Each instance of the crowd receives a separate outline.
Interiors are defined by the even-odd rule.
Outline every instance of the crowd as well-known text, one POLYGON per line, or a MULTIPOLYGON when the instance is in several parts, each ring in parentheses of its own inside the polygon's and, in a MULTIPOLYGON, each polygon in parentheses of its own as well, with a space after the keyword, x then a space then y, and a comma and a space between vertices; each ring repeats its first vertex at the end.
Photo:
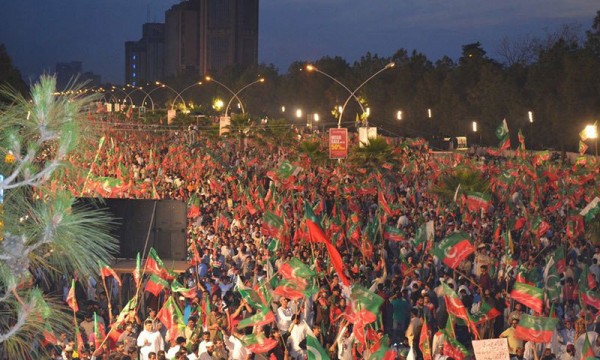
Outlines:
MULTIPOLYGON (((64 182, 76 194, 128 198, 180 199, 188 203, 189 268, 185 273, 173 274, 159 260, 142 267, 143 277, 122 274, 122 287, 113 278, 79 279, 74 294, 81 308, 78 332, 58 334, 48 347, 54 359, 322 359, 459 359, 473 357, 472 340, 506 338, 511 359, 575 359, 600 356, 600 296, 595 297, 600 279, 600 244, 585 234, 595 223, 581 213, 598 196, 598 165, 594 162, 571 164, 549 160, 546 153, 521 153, 516 157, 432 153, 423 141, 390 142, 395 156, 375 170, 348 162, 318 161, 298 153, 296 147, 282 147, 267 141, 258 145, 251 140, 198 138, 194 143, 181 134, 108 130, 102 145, 73 157, 72 162, 92 171, 93 177, 71 176, 64 182), (489 185, 486 196, 478 198, 458 188, 449 199, 439 189, 444 179, 458 169, 476 170, 489 185), (548 337, 531 333, 540 329, 527 325, 533 320, 552 325, 548 337), (467 245, 456 252, 441 247, 447 243, 467 245), (120 299, 119 293, 136 294, 129 299, 120 299), (463 236, 466 243, 451 240, 463 236)), ((70 291, 70 277, 65 277, 64 300, 70 291)))

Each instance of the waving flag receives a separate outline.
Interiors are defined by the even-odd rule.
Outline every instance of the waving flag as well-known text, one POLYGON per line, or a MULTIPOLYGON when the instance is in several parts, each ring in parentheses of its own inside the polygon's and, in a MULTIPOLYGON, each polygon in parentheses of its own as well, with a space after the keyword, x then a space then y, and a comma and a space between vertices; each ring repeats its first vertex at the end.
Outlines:
POLYGON ((422 352, 423 360, 432 360, 431 343, 429 334, 430 332, 428 326, 427 318, 424 316, 424 320, 420 335, 419 342, 419 348, 422 352))
POLYGON ((376 294, 359 285, 356 284, 352 286, 350 297, 350 305, 346 314, 350 322, 357 324, 361 324, 365 325, 373 322, 377 320, 377 316, 380 307, 383 303, 383 298, 376 294))
POLYGON ((168 281, 154 274, 151 274, 147 281, 145 288, 145 291, 149 292, 155 296, 158 296, 163 289, 169 289, 170 285, 169 285, 168 281))
POLYGON ((73 312, 77 312, 80 310, 79 309, 75 294, 75 281, 76 280, 72 279, 72 284, 67 297, 66 301, 68 305, 73 311, 73 312))
POLYGON ((471 314, 471 318, 472 318, 474 323, 478 325, 482 323, 493 319, 501 315, 500 311, 483 301, 482 302, 477 312, 471 314))
POLYGON ((197 294, 197 289, 195 288, 186 288, 180 283, 176 280, 172 280, 174 281, 171 284, 171 290, 172 292, 176 292, 185 297, 185 298, 192 299, 196 298, 197 294))
POLYGON ((259 354, 267 352, 274 348, 277 344, 277 340, 270 338, 268 338, 261 334, 252 334, 246 335, 240 339, 241 341, 252 353, 259 354))
POLYGON ((117 274, 112 268, 100 260, 98 260, 99 267, 100 269, 100 273, 103 280, 107 277, 112 276, 117 282, 119 286, 122 286, 120 277, 117 274))
POLYGON ((478 192, 466 192, 466 204, 469 211, 473 212, 477 212, 483 209, 486 213, 491 205, 491 195, 478 192))
POLYGON ((584 217, 586 223, 594 219, 596 216, 600 211, 600 198, 596 197, 580 212, 580 215, 584 217))
POLYGON ((454 233, 442 240, 437 246, 438 247, 432 249, 433 254, 446 265, 451 268, 454 269, 466 258, 475 251, 475 249, 470 240, 470 235, 464 232, 457 233, 454 233))
POLYGON ((476 338, 480 338, 476 327, 469 315, 468 311, 454 290, 449 287, 444 283, 442 283, 442 286, 447 312, 465 321, 471 331, 475 334, 476 338))
POLYGON ((394 226, 387 225, 384 229, 384 239, 388 241, 394 241, 399 242, 405 240, 406 238, 404 231, 394 226))
POLYGON ((309 327, 306 337, 307 354, 309 360, 330 360, 330 358, 325 350, 310 328, 309 327))
POLYGON ((174 274, 167 270, 163 262, 158 255, 154 248, 150 248, 146 261, 145 266, 148 273, 154 274, 166 280, 170 281, 175 278, 174 274))
POLYGON ((156 317, 165 327, 168 331, 165 339, 169 341, 173 341, 179 336, 184 336, 185 326, 183 322, 183 316, 181 311, 171 295, 164 304, 162 308, 157 313, 156 317))
POLYGON ((268 324, 275 321, 275 317, 272 311, 270 311, 268 307, 264 307, 258 312, 256 314, 242 320, 237 325, 238 329, 240 329, 251 326, 260 326, 268 324))
POLYGON ((543 290, 535 286, 520 282, 514 282, 513 289, 510 295, 512 299, 519 302, 524 305, 529 307, 538 313, 542 313, 543 307, 543 290))
POLYGON ((538 343, 547 343, 551 341, 553 332, 556 328, 558 322, 557 318, 538 317, 525 314, 521 314, 520 320, 515 329, 515 336, 522 340, 538 343))

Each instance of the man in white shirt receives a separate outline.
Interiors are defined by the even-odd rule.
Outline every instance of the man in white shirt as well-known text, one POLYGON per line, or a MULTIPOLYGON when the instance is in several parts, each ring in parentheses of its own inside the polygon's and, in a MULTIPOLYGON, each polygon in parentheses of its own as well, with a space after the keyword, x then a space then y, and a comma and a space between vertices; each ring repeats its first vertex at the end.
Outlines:
POLYGON ((306 339, 309 328, 306 322, 300 318, 299 314, 294 314, 292 318, 292 323, 289 330, 289 336, 287 340, 288 348, 290 355, 293 359, 304 359, 305 352, 300 345, 302 341, 306 339))
POLYGON ((137 340, 137 344, 140 349, 140 360, 149 360, 148 355, 151 352, 157 353, 159 351, 164 350, 164 341, 161 334, 154 329, 153 322, 151 319, 147 319, 144 323, 144 329, 139 335, 137 340))
POLYGON ((237 329, 233 329, 236 334, 237 335, 233 335, 233 334, 228 337, 224 337, 224 341, 225 345, 229 351, 229 355, 231 360, 247 360, 251 353, 243 344, 238 338, 237 336, 243 336, 243 334, 239 333, 237 329))
POLYGON ((176 354, 181 350, 186 348, 185 347, 186 341, 185 337, 178 336, 176 340, 176 345, 171 347, 168 351, 165 356, 167 360, 175 359, 176 354))
POLYGON ((289 306, 289 299, 283 297, 280 302, 280 306, 277 310, 276 318, 277 322, 277 326, 282 333, 283 334, 288 333, 290 326, 292 322, 293 310, 289 306))

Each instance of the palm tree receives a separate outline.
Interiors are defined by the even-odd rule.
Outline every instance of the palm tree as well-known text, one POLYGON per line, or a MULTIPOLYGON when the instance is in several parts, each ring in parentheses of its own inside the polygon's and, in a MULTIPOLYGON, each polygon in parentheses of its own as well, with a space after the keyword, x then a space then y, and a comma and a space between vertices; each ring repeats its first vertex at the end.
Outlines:
POLYGON ((43 350, 40 346, 40 338, 44 331, 68 331, 73 329, 73 313, 69 312, 62 301, 42 291, 37 285, 45 281, 56 284, 61 277, 76 274, 83 279, 99 274, 98 259, 110 264, 111 254, 117 247, 115 239, 110 236, 111 221, 107 213, 96 210, 85 209, 76 202, 72 194, 53 189, 49 186, 69 155, 83 146, 82 137, 86 135, 82 123, 86 116, 83 110, 94 98, 74 95, 79 87, 75 87, 66 95, 56 95, 56 80, 52 77, 43 76, 31 89, 31 99, 26 98, 9 88, 0 89, 3 97, 10 99, 9 104, 0 110, 0 160, 0 174, 4 174, 4 180, 0 180, 0 193, 6 196, 0 200, 0 222, 4 225, 0 232, 3 237, 0 246, 0 358, 7 359, 23 358, 24 354, 31 354, 32 358, 43 358, 43 350), (46 274, 43 278, 38 274, 46 274))
POLYGON ((298 147, 298 151, 299 155, 304 156, 310 159, 313 164, 322 164, 327 158, 325 151, 321 147, 322 142, 318 140, 313 140, 309 139, 301 142, 298 147))
POLYGON ((374 138, 370 138, 368 143, 362 143, 362 146, 351 148, 350 161, 355 165, 369 170, 381 172, 382 166, 386 163, 393 163, 395 160, 392 147, 387 142, 385 138, 381 137, 374 138))
POLYGON ((484 193, 489 191, 489 181, 485 179, 482 173, 478 170, 463 166, 459 166, 454 168, 450 169, 439 177, 437 182, 432 187, 432 192, 438 195, 448 202, 454 201, 453 200, 458 188, 460 192, 479 192, 484 193))

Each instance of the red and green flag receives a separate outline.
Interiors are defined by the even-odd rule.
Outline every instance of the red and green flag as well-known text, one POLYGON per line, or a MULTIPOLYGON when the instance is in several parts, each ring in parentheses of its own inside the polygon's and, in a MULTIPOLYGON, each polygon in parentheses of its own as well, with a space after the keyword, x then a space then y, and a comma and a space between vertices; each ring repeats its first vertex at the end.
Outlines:
POLYGON ((581 360, 593 360, 598 358, 595 355, 594 350, 592 346, 588 336, 588 332, 586 330, 585 335, 584 343, 582 349, 581 360))
POLYGON ((263 235, 273 238, 278 238, 280 234, 284 224, 283 217, 278 216, 274 213, 266 209, 263 216, 262 228, 261 230, 263 235))
POLYGON ((72 284, 70 289, 68 293, 66 301, 68 305, 75 313, 79 311, 79 309, 77 301, 75 294, 75 281, 76 280, 72 279, 72 284))
POLYGON ((417 252, 420 252, 427 248, 429 244, 433 242, 434 238, 434 221, 429 221, 422 224, 417 230, 415 236, 414 244, 416 248, 417 252))
POLYGON ((510 141, 509 130, 507 124, 506 119, 503 119, 502 123, 500 125, 496 130, 496 135, 499 141, 499 146, 498 146, 500 150, 505 150, 510 148, 510 141))
POLYGON ((543 309, 543 290, 535 286, 520 282, 514 282, 513 289, 510 295, 512 299, 532 309, 538 313, 542 313, 543 309))
POLYGON ((482 323, 493 319, 501 315, 500 311, 499 311, 494 307, 483 301, 482 301, 480 306, 477 312, 471 314, 471 317, 474 323, 478 325, 482 323))
POLYGON ((529 341, 537 343, 548 343, 552 340, 552 335, 557 326, 558 318, 544 317, 539 317, 526 314, 521 314, 520 320, 515 329, 515 336, 520 339, 525 341, 529 341))
POLYGON ((158 276, 169 281, 173 280, 176 277, 171 272, 167 270, 163 262, 158 255, 158 254, 154 248, 150 248, 147 259, 145 264, 146 272, 157 275, 158 276))
POLYGON ((141 283, 141 279, 142 275, 141 270, 141 257, 139 251, 136 256, 136 267, 133 272, 133 277, 137 288, 138 287, 139 287, 141 283))
POLYGON ((102 261, 98 259, 98 262, 100 270, 100 274, 103 280, 107 277, 111 276, 116 280, 120 287, 121 285, 121 279, 113 269, 102 261))
POLYGON ((380 296, 357 284, 354 284, 351 289, 350 300, 350 306, 346 309, 346 314, 349 321, 355 324, 355 326, 365 325, 376 321, 380 306, 383 304, 384 300, 380 296))
POLYGON ((279 343, 274 338, 266 337, 262 334, 249 334, 251 335, 246 335, 240 339, 243 344, 248 348, 248 350, 255 354, 260 354, 265 353, 273 349, 279 343))
POLYGON ((457 232, 459 233, 454 233, 442 240, 436 247, 432 248, 432 253, 447 266, 454 269, 466 258, 476 250, 471 242, 469 234, 465 232, 457 232))
POLYGON ((344 263, 340 254, 337 249, 326 236, 324 231, 320 224, 320 221, 314 213, 311 206, 305 201, 305 218, 308 229, 309 237, 310 241, 325 244, 332 264, 338 275, 338 276, 344 285, 349 286, 350 282, 344 273, 344 263))
POLYGON ((148 279, 146 283, 145 290, 146 291, 154 295, 154 296, 158 296, 162 290, 167 289, 169 289, 170 286, 168 281, 154 274, 151 274, 148 279))
POLYGON ((393 241, 398 242, 402 241, 406 239, 406 235, 403 230, 391 225, 387 225, 384 229, 384 239, 388 241, 393 241))
POLYGON ((587 223, 594 219, 599 212, 600 214, 600 198, 596 196, 591 202, 587 204, 585 208, 580 212, 580 215, 584 217, 585 222, 587 223))
POLYGON ((179 336, 184 336, 185 329, 185 325, 183 322, 183 316, 181 310, 171 295, 165 302, 162 307, 157 313, 156 317, 165 327, 168 331, 167 333, 166 340, 171 341, 175 340, 179 336))
POLYGON ((477 212, 481 209, 487 212, 492 203, 491 202, 491 195, 489 194, 478 192, 465 192, 465 197, 467 209, 471 212, 477 212))
POLYGON ((261 297, 257 291, 249 287, 245 286, 239 277, 238 278, 236 288, 240 295, 251 307, 256 308, 261 308, 265 306, 265 304, 261 298, 261 297))
POLYGON ((543 220, 540 216, 536 216, 532 222, 531 226, 531 230, 537 237, 541 237, 545 235, 550 228, 551 228, 549 224, 543 220))
POLYGON ((428 322, 426 317, 424 317, 423 325, 421 331, 419 341, 419 348, 422 352, 423 360, 432 360, 431 343, 429 333, 430 335, 430 331, 428 327, 428 322))
POLYGON ((98 321, 98 317, 96 312, 95 311, 93 315, 94 325, 93 325, 95 344, 96 348, 100 348, 99 347, 105 335, 105 330, 103 325, 98 321))
POLYGON ((520 144, 520 150, 524 151, 525 149, 526 151, 525 142, 525 138, 520 128, 518 131, 518 140, 520 144))
POLYGON ((469 352, 464 345, 454 338, 451 334, 446 331, 444 331, 446 341, 444 342, 443 349, 443 355, 456 360, 463 360, 471 354, 469 352))
POLYGON ((447 312, 465 321, 467 325, 473 334, 478 338, 479 338, 478 332, 474 322, 472 320, 467 309, 462 302, 454 290, 444 283, 442 283, 442 286, 447 312))
POLYGON ((193 288, 185 288, 181 283, 176 280, 173 280, 171 284, 171 291, 179 293, 182 296, 189 299, 193 299, 197 297, 197 289, 193 288))
POLYGON ((255 314, 242 320, 238 323, 237 328, 240 329, 247 327, 254 326, 260 326, 265 325, 271 323, 275 321, 275 317, 272 311, 268 307, 264 307, 255 314))
POLYGON ((325 350, 310 328, 309 328, 307 332, 306 339, 307 354, 309 360, 330 360, 330 358, 325 350))
POLYGON ((379 207, 383 209, 385 213, 386 214, 391 217, 394 216, 394 212, 391 209, 388 203, 382 190, 380 189, 379 188, 378 195, 378 203, 379 207))

